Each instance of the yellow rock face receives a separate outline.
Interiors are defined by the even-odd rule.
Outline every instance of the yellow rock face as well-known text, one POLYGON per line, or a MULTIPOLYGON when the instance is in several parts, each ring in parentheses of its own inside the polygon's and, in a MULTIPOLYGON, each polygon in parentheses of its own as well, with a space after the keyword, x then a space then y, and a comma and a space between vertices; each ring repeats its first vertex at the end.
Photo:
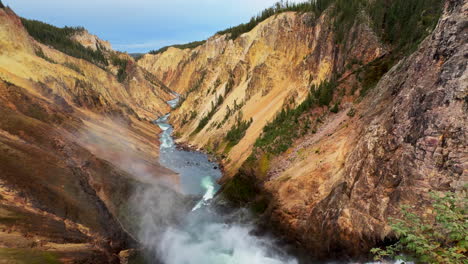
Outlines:
MULTIPOLYGON (((128 55, 106 50, 106 55, 115 55, 129 60, 125 79, 121 84, 116 77, 117 68, 112 65, 103 69, 87 61, 72 57, 37 42, 28 35, 19 18, 9 9, 0 9, 0 247, 9 248, 0 251, 0 259, 20 260, 24 257, 53 253, 60 260, 96 263, 111 262, 113 255, 118 253, 132 239, 126 228, 125 218, 120 218, 126 214, 126 207, 132 193, 133 184, 158 178, 171 183, 177 188, 178 176, 158 163, 159 145, 157 138, 160 129, 149 121, 169 111, 169 107, 165 102, 173 97, 168 89, 153 75, 135 64, 128 55), (38 57, 39 49, 45 54, 38 57)), ((93 40, 87 44, 92 45, 101 41, 92 35, 93 40)), ((78 40, 84 43, 88 35, 78 40)))
MULTIPOLYGON (((139 65, 153 73, 172 89, 188 97, 176 111, 171 119, 180 137, 179 142, 189 143, 198 148, 205 148, 225 157, 225 167, 228 175, 232 175, 251 153, 253 144, 261 133, 264 126, 275 117, 277 113, 287 105, 295 105, 303 101, 313 84, 317 84, 330 77, 332 71, 343 59, 334 47, 330 21, 325 14, 316 19, 310 14, 302 14, 287 12, 272 17, 261 23, 251 31, 242 35, 237 40, 230 40, 225 36, 215 35, 203 45, 191 50, 183 50, 172 48, 163 53, 155 55, 148 54, 138 61, 139 65), (234 124, 240 114, 245 121, 252 118, 253 122, 241 142, 228 151, 223 141, 226 134, 234 124), (206 116, 221 94, 224 100, 206 126, 199 133, 194 133, 201 119, 206 116), (233 113, 226 115, 229 108, 233 113), (227 87, 232 88, 227 92, 227 87)), ((354 55, 360 58, 371 52, 373 56, 368 56, 367 61, 376 57, 375 50, 381 48, 375 38, 364 40, 368 46, 359 54, 354 55)))

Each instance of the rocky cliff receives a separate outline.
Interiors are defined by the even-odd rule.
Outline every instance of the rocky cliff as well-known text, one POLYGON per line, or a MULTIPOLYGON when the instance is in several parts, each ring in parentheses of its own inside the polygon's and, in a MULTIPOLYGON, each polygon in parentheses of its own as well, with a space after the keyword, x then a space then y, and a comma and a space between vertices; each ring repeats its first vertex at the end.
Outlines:
POLYGON ((203 45, 192 50, 180 50, 173 47, 161 54, 155 55, 147 54, 137 63, 156 75, 167 85, 179 93, 183 94, 186 99, 173 115, 171 122, 175 125, 180 142, 185 142, 223 156, 228 175, 233 175, 251 153, 254 143, 261 133, 264 126, 270 121, 287 105, 296 105, 304 100, 313 84, 318 84, 330 78, 333 72, 340 71, 352 60, 367 63, 386 53, 386 49, 367 24, 356 25, 352 30, 357 38, 349 40, 349 48, 343 49, 333 44, 333 24, 328 11, 318 18, 309 13, 302 14, 293 12, 288 12, 271 17, 234 41, 223 35, 215 35, 203 45), (234 146, 227 146, 224 137, 239 119, 253 121, 240 142, 234 146), (200 130, 200 124, 204 118, 208 120, 200 130))
MULTIPOLYGON (((126 211, 135 184, 155 177, 176 183, 178 178, 174 173, 160 166, 157 161, 159 148, 156 136, 160 129, 149 121, 170 109, 164 101, 173 97, 170 91, 154 76, 138 66, 128 55, 118 53, 107 48, 104 54, 109 61, 116 57, 128 61, 120 69, 111 63, 106 67, 100 67, 88 61, 70 56, 34 40, 25 29, 19 17, 9 8, 0 8, 0 248, 1 263, 57 263, 119 263, 118 253, 135 245, 136 241, 129 230, 126 211)), ((93 37, 97 44, 102 42, 93 37)))
POLYGON ((467 181, 467 147, 466 143, 467 111, 467 0, 447 0, 435 30, 425 29, 426 38, 407 55, 396 46, 383 40, 376 31, 370 15, 362 12, 339 42, 331 7, 318 16, 307 13, 288 12, 275 15, 259 24, 252 30, 233 40, 226 35, 215 35, 198 48, 182 50, 173 48, 156 55, 146 54, 138 63, 186 98, 171 118, 180 141, 202 148, 222 158, 227 172, 222 192, 232 200, 253 205, 254 209, 261 212, 268 226, 274 226, 289 239, 316 256, 354 256, 367 252, 373 246, 393 237, 387 219, 398 215, 401 204, 412 204, 422 215, 428 203, 428 192, 434 190, 462 191, 467 181))

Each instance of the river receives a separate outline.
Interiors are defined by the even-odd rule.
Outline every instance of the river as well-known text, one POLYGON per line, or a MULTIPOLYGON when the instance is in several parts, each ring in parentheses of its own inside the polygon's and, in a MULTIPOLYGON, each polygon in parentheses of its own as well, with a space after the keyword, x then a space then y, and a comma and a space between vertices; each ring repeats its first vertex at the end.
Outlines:
MULTIPOLYGON (((187 209, 187 202, 180 201, 180 195, 163 187, 159 183, 155 183, 153 187, 146 188, 139 194, 134 203, 139 209, 140 228, 139 239, 145 248, 147 260, 152 264, 298 264, 296 257, 290 256, 271 238, 252 235, 255 226, 249 220, 250 215, 247 210, 239 209, 226 215, 218 213, 211 202, 219 188, 217 181, 222 175, 218 164, 210 161, 207 155, 201 152, 181 150, 177 148, 172 136, 173 128, 168 122, 170 113, 158 119, 156 123, 163 131, 160 135, 160 164, 180 174, 180 193, 192 201, 187 209)), ((178 98, 168 102, 173 109, 178 103, 178 98)))
MULTIPOLYGON (((210 161, 207 155, 200 152, 180 150, 176 146, 172 137, 173 127, 168 123, 169 113, 155 122, 163 131, 160 135, 160 164, 180 174, 180 192, 187 197, 196 197, 197 201, 190 203, 190 207, 186 208, 186 203, 180 201, 173 193, 155 184, 154 188, 146 188, 138 197, 134 203, 140 208, 140 230, 139 238, 148 253, 150 264, 243 264, 279 264, 283 263, 296 264, 295 258, 290 257, 275 246, 272 240, 251 235, 254 226, 248 223, 245 218, 248 214, 234 212, 228 215, 217 213, 210 202, 219 188, 217 181, 222 175, 218 164, 210 161), (234 215, 243 215, 243 221, 236 221, 234 215)), ((178 99, 167 102, 174 108, 178 104, 178 99)))

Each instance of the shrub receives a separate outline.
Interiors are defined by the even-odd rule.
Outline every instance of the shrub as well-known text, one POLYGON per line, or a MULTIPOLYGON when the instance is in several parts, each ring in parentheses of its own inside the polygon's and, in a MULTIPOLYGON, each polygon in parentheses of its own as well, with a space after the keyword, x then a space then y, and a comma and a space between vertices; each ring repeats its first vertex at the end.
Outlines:
MULTIPOLYGON (((319 94, 313 85, 307 97, 300 105, 293 109, 288 107, 284 109, 276 116, 274 120, 270 122, 263 128, 263 132, 259 138, 255 141, 255 147, 259 148, 271 154, 279 154, 287 150, 293 143, 294 139, 304 134, 310 127, 309 121, 307 118, 302 122, 299 120, 302 114, 316 106, 318 102, 316 95, 319 94)), ((324 82, 318 86, 320 87, 328 87, 324 82)))
POLYGON ((402 207, 403 219, 391 219, 391 227, 399 238, 398 242, 383 249, 375 248, 371 250, 377 260, 389 257, 392 258, 402 258, 420 263, 466 263, 466 257, 468 242, 468 218, 466 213, 467 203, 467 198, 465 193, 462 197, 458 197, 454 192, 448 192, 444 194, 438 193, 431 193, 433 212, 423 217, 417 215, 413 212, 413 207, 406 206, 402 207))
POLYGON ((333 79, 332 77, 331 81, 324 81, 317 87, 313 86, 312 89, 314 92, 320 106, 328 106, 333 99, 333 95, 334 91, 337 86, 337 84, 334 77, 333 79))
POLYGON ((124 82, 127 76, 127 66, 129 62, 127 59, 123 59, 118 56, 119 55, 113 54, 110 59, 110 60, 112 64, 113 65, 118 67, 117 78, 118 81, 122 83, 123 82, 124 82))
POLYGON ((36 56, 37 56, 51 63, 55 64, 58 62, 56 62, 52 59, 46 56, 42 49, 43 48, 37 47, 39 48, 36 48, 35 52, 36 56))
POLYGON ((77 65, 70 62, 66 62, 62 65, 64 66, 75 71, 80 74, 83 74, 81 70, 77 65))
POLYGON ((388 72, 397 60, 396 56, 388 55, 390 56, 385 56, 378 58, 372 62, 367 65, 363 67, 363 69, 358 76, 361 81, 362 88, 359 95, 363 96, 366 95, 368 91, 375 87, 382 77, 382 76, 388 72))
POLYGON ((242 118, 242 114, 239 114, 235 123, 228 132, 225 138, 228 142, 228 148, 237 145, 240 141, 245 135, 247 130, 250 126, 253 121, 252 117, 249 121, 243 121, 242 118))
POLYGON ((222 95, 219 95, 218 99, 217 99, 216 103, 212 104, 214 103, 212 102, 211 110, 207 113, 207 115, 201 119, 197 127, 193 133, 194 134, 195 134, 201 131, 208 123, 214 115, 218 109, 221 104, 223 103, 224 99, 222 95))
POLYGON ((409 52, 415 49, 421 40, 425 38, 434 28, 438 21, 441 14, 443 4, 443 0, 414 0, 410 1, 404 0, 394 0, 390 1, 380 0, 376 0, 370 5, 368 10, 372 20, 373 27, 382 40, 393 45, 404 52, 409 52))
POLYGON ((338 113, 339 111, 339 106, 338 102, 334 104, 334 105, 330 110, 330 112, 334 113, 338 113))
POLYGON ((122 83, 123 82, 124 82, 127 77, 127 70, 126 72, 128 61, 127 61, 122 65, 121 65, 118 71, 117 76, 118 81, 122 83))

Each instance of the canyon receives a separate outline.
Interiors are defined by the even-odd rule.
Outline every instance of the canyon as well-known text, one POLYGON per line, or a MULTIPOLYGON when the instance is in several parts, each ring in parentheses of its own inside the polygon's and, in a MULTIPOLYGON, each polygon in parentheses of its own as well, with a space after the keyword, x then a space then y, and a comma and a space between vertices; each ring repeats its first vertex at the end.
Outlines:
POLYGON ((236 203, 259 210, 265 226, 275 229, 288 240, 315 256, 329 257, 359 256, 379 244, 394 238, 387 219, 400 216, 400 205, 410 204, 422 211, 429 203, 429 191, 450 191, 465 192, 467 160, 466 130, 467 124, 466 18, 468 5, 466 1, 444 1, 442 14, 433 32, 427 35, 408 55, 398 56, 399 50, 380 38, 368 15, 354 21, 338 45, 333 9, 329 8, 316 18, 312 13, 288 12, 276 14, 261 22, 252 30, 232 39, 226 34, 217 34, 198 47, 191 49, 170 48, 161 53, 144 55, 137 63, 154 74, 170 87, 186 97, 169 120, 175 127, 177 142, 206 151, 222 161, 225 173, 221 192, 236 203), (326 105, 313 100, 322 82, 335 78, 334 91, 326 105), (243 126, 245 130, 239 141, 232 145, 228 135, 243 126), (309 93, 314 106, 305 106, 309 93))
POLYGON ((298 263, 273 242, 278 240, 306 257, 304 262, 320 259, 368 259, 370 248, 396 241, 388 219, 401 216, 401 205, 411 204, 418 215, 426 215, 430 191, 451 191, 466 195, 468 156, 466 129, 468 125, 467 63, 468 45, 468 2, 464 0, 444 0, 439 8, 429 8, 419 18, 434 21, 410 33, 421 37, 406 45, 389 41, 376 25, 376 18, 366 9, 356 9, 351 19, 341 16, 331 4, 320 12, 282 11, 266 18, 236 38, 232 29, 217 34, 191 48, 170 47, 135 58, 112 49, 111 44, 81 28, 65 28, 66 38, 86 52, 81 58, 60 47, 41 42, 40 22, 20 18, 13 10, 0 4, 0 263, 145 263, 141 256, 151 255, 150 263, 197 263, 204 259, 209 263, 245 263, 255 257, 255 263, 298 263), (181 249, 193 253, 191 259, 180 255, 181 249), (275 235, 276 240, 255 235, 263 233, 275 235), (336 26, 340 18, 345 22, 341 28, 336 26))

